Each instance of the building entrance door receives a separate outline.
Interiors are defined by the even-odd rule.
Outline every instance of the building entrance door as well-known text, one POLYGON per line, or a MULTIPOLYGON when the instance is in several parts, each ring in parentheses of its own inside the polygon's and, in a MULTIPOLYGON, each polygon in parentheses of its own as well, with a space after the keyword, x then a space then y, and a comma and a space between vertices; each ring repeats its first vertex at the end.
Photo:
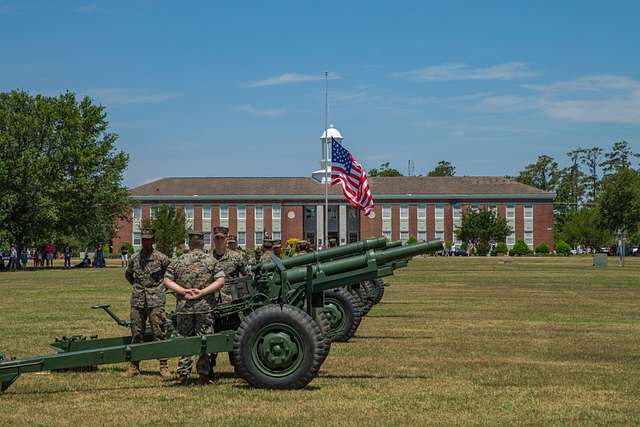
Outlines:
POLYGON ((347 210, 347 243, 352 243, 360 240, 360 213, 358 209, 348 205, 347 210))
POLYGON ((316 243, 317 222, 316 211, 316 205, 310 206, 304 206, 303 231, 304 239, 309 242, 312 247, 315 247, 316 243))
POLYGON ((329 240, 333 239, 337 242, 339 242, 339 211, 338 206, 334 205, 328 205, 328 231, 327 236, 329 240))

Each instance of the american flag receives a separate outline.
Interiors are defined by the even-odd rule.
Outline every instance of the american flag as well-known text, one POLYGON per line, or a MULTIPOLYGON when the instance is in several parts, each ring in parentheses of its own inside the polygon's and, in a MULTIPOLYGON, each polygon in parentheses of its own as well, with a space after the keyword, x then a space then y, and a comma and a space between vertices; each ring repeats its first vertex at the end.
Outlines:
POLYGON ((366 174, 362 166, 356 160, 348 150, 347 150, 332 137, 331 164, 331 185, 341 184, 344 196, 355 207, 363 211, 364 215, 368 216, 373 209, 374 205, 366 174))

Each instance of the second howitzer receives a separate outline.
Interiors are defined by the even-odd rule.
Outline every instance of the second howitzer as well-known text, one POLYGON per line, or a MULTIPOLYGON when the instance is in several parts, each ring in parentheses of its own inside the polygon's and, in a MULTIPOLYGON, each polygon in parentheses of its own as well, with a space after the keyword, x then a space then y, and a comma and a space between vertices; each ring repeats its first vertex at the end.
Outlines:
POLYGON ((344 321, 337 304, 333 314, 325 303, 336 290, 391 275, 396 268, 406 266, 408 258, 441 249, 441 240, 403 246, 390 245, 374 239, 352 244, 347 252, 336 255, 316 253, 313 261, 306 260, 304 265, 288 265, 290 260, 284 261, 272 256, 272 261, 255 267, 254 276, 236 280, 232 285, 233 302, 216 306, 214 313, 218 326, 216 333, 204 336, 182 337, 173 332, 166 340, 131 344, 130 337, 99 338, 95 337, 64 337, 53 344, 59 353, 11 360, 0 360, 0 390, 4 391, 23 373, 69 369, 88 366, 212 353, 228 352, 236 373, 253 386, 280 389, 303 388, 315 377, 330 348, 331 330, 336 328, 335 320, 344 321))

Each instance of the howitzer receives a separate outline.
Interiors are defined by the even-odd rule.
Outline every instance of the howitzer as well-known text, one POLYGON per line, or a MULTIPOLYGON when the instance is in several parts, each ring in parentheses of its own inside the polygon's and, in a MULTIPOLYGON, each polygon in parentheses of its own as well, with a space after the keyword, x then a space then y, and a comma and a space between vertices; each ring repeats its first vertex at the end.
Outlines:
POLYGON ((442 248, 441 240, 412 245, 378 249, 360 248, 338 259, 288 268, 276 256, 271 259, 277 268, 256 275, 252 281, 245 280, 246 287, 238 292, 234 301, 215 307, 214 314, 217 319, 239 319, 239 324, 233 328, 221 327, 215 334, 188 337, 174 336, 165 340, 131 344, 130 337, 78 339, 72 351, 61 350, 55 354, 0 361, 0 391, 5 391, 23 373, 56 370, 116 363, 176 357, 186 355, 229 352, 236 373, 252 385, 258 387, 286 389, 304 387, 315 377, 329 350, 324 295, 334 289, 391 275, 407 258, 442 248))

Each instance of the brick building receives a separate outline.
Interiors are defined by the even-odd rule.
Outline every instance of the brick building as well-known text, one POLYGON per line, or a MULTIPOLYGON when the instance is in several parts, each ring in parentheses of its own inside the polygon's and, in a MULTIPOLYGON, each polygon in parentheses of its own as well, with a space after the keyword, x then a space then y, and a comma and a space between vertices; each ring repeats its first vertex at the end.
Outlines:
MULTIPOLYGON (((500 177, 455 177, 371 177, 369 181, 376 206, 371 217, 364 217, 346 201, 338 187, 329 187, 328 236, 343 244, 370 237, 383 235, 393 239, 407 240, 412 234, 420 240, 437 238, 456 242, 455 229, 466 209, 492 209, 507 220, 515 232, 506 239, 509 247, 522 238, 531 248, 542 242, 553 247, 553 194, 500 177)), ((237 234, 240 246, 251 248, 261 244, 263 233, 267 230, 275 239, 304 238, 320 246, 324 233, 324 187, 308 177, 200 177, 196 178, 165 178, 131 189, 135 205, 127 220, 119 221, 113 245, 117 248, 124 242, 131 242, 137 248, 140 244, 140 223, 153 214, 156 207, 162 204, 174 205, 185 213, 189 226, 205 233, 206 246, 211 246, 211 228, 220 225, 229 227, 231 233, 237 234)))

